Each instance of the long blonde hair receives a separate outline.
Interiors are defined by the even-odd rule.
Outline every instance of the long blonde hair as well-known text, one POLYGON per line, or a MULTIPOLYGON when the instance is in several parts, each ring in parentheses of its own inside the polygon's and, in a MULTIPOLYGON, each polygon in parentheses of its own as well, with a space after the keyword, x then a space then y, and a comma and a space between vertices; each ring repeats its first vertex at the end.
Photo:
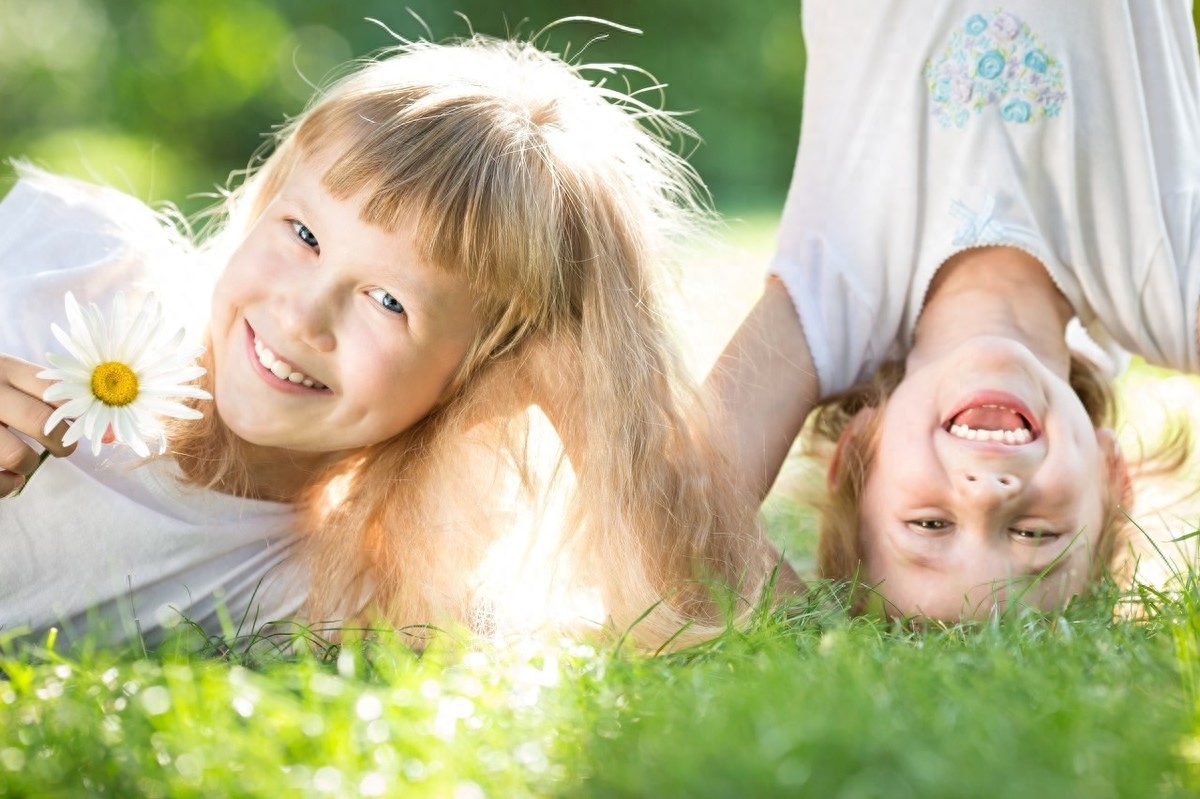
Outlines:
MULTIPOLYGON (((731 612, 726 599, 714 596, 710 581, 732 586, 753 602, 772 567, 771 550, 757 534, 752 505, 735 495, 716 437, 669 331, 660 302, 670 255, 706 221, 704 194, 687 162, 670 150, 671 137, 687 131, 677 121, 530 44, 476 36, 456 44, 409 43, 374 58, 315 98, 306 111, 278 132, 273 150, 229 198, 211 248, 238 238, 269 203, 299 158, 333 145, 343 148, 322 182, 338 198, 363 193, 362 220, 392 230, 402 218, 413 218, 426 261, 465 278, 475 297, 481 331, 435 410, 400 435, 352 454, 313 479, 297 502, 311 581, 308 613, 315 619, 381 619, 394 626, 455 621, 488 625, 478 614, 497 598, 480 598, 470 575, 500 534, 505 514, 488 479, 463 479, 460 468, 482 441, 527 488, 532 484, 528 413, 492 413, 518 402, 514 394, 536 351, 539 364, 559 364, 577 399, 566 422, 585 444, 571 459, 575 481, 561 554, 601 595, 609 623, 645 645, 657 645, 690 626, 678 641, 695 640, 723 627, 731 612)), ((205 423, 177 432, 173 447, 190 481, 248 492, 250 485, 238 462, 239 441, 212 412, 205 423)), ((734 598, 734 616, 750 605, 734 598)))

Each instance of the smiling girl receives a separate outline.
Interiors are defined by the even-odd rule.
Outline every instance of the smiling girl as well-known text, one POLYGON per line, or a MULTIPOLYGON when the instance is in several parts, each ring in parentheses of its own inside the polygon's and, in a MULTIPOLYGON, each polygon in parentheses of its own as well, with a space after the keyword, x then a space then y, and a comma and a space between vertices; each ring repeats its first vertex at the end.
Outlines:
POLYGON ((1139 464, 1125 464, 1112 431, 1111 365, 1122 360, 1111 344, 1164 366, 1197 372, 1197 305, 1200 300, 1200 73, 1190 3, 954 2, 929 4, 815 1, 802 7, 808 56, 799 152, 772 270, 762 297, 710 378, 726 404, 748 490, 764 496, 815 405, 809 444, 829 457, 827 491, 819 498, 821 574, 872 585, 893 615, 954 619, 988 614, 1012 602, 1057 608, 1109 567, 1124 543, 1139 464), (1091 335, 1067 336, 1079 321, 1091 335))
POLYGON ((62 622, 73 632, 114 627, 156 638, 162 626, 187 618, 209 633, 222 633, 221 605, 242 630, 287 617, 315 624, 466 625, 501 633, 531 585, 547 588, 533 606, 544 621, 571 608, 555 603, 555 586, 595 598, 589 619, 656 645, 691 625, 679 641, 702 636, 724 624, 727 600, 712 584, 737 584, 745 597, 755 597, 772 564, 749 513, 720 474, 721 454, 705 445, 704 417, 659 307, 672 248, 703 219, 692 172, 665 144, 682 130, 670 117, 583 76, 584 71, 528 44, 476 37, 457 45, 406 44, 362 66, 314 99, 308 110, 280 131, 273 150, 224 204, 202 248, 193 254, 146 207, 117 193, 29 172, 1 205, 3 298, 42 310, 1 315, 0 421, 16 432, 0 451, 3 486, 18 487, 37 461, 32 438, 55 454, 18 495, 0 502, 0 627, 39 630, 62 622), (50 412, 36 364, 51 347, 48 325, 66 289, 92 301, 119 289, 160 291, 169 308, 208 307, 204 384, 215 402, 191 401, 205 419, 172 426, 167 455, 144 461, 124 450, 94 455, 61 446, 66 424, 41 434, 50 412), (571 492, 561 537, 548 547, 528 517, 547 499, 528 406, 548 416, 569 455, 571 492), (517 559, 497 562, 495 549, 512 538, 517 559))

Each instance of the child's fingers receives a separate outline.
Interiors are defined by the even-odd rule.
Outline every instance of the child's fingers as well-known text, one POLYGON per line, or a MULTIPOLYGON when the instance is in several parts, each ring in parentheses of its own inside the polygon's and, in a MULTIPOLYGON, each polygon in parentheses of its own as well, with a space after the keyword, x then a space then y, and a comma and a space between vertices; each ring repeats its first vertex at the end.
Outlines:
POLYGON ((38 467, 41 455, 27 443, 11 431, 7 426, 0 430, 0 473, 6 472, 18 475, 29 475, 38 467))
MULTIPOLYGON (((72 453, 75 445, 64 447, 62 441, 69 427, 65 421, 59 422, 48 435, 44 432, 44 428, 56 406, 41 399, 43 392, 53 383, 35 376, 43 367, 9 356, 0 355, 0 424, 17 431, 39 442, 55 456, 63 456, 72 453)), ((8 468, 3 461, 4 452, 0 450, 0 468, 8 468)), ((15 448, 10 446, 9 456, 15 448)), ((9 433, 17 441, 21 440, 9 433)))
POLYGON ((0 472, 0 498, 8 497, 25 485, 26 479, 24 475, 16 474, 8 472, 0 472))

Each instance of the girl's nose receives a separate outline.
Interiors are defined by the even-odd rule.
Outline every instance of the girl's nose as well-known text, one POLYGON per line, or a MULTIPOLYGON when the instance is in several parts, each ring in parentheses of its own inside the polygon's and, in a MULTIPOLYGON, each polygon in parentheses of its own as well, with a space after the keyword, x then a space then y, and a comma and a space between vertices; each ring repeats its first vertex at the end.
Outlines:
POLYGON ((336 305, 327 292, 321 291, 318 286, 298 286, 280 299, 276 314, 284 333, 294 339, 319 352, 331 352, 336 346, 333 321, 336 315, 336 305))
POLYGON ((967 470, 964 474, 964 489, 971 494, 984 499, 1002 500, 1017 494, 1021 488, 1021 481, 1016 475, 1000 471, 992 471, 984 469, 967 470))

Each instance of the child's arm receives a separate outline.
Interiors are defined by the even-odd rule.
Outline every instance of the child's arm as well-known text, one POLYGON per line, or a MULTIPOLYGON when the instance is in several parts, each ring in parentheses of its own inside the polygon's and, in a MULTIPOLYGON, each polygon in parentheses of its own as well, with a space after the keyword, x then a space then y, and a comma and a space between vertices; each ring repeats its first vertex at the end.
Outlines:
POLYGON ((6 496, 24 484, 26 475, 30 474, 39 464, 39 453, 15 433, 19 432, 40 443, 54 456, 65 456, 74 450, 74 445, 64 448, 61 441, 68 427, 64 421, 48 436, 43 434, 43 427, 55 408, 40 398, 50 382, 37 378, 36 374, 45 368, 11 356, 0 355, 0 497, 6 496))
POLYGON ((753 496, 764 499, 775 480, 794 441, 818 398, 818 380, 804 333, 793 304, 781 280, 773 276, 767 279, 763 294, 736 332, 707 378, 706 386, 719 401, 735 470, 753 496))

